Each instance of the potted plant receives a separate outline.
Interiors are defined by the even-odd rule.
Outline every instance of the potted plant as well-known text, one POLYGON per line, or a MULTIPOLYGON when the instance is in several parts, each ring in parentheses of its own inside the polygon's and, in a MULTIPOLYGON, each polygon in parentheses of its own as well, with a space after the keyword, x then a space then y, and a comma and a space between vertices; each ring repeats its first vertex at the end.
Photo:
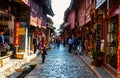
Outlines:
POLYGON ((91 65, 97 66, 101 66, 102 62, 102 58, 103 52, 102 52, 98 50, 94 50, 92 51, 92 55, 93 61, 91 63, 93 64, 91 65))

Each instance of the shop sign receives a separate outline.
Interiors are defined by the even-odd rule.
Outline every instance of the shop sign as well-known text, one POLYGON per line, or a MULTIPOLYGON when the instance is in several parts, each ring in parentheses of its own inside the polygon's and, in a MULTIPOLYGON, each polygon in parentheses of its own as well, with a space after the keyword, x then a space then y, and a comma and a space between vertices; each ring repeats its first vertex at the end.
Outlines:
POLYGON ((97 5, 96 3, 96 9, 97 9, 107 0, 96 0, 97 5))
POLYGON ((41 19, 37 18, 37 25, 40 29, 41 27, 41 19))
POLYGON ((20 35, 25 35, 25 28, 18 28, 17 30, 17 34, 20 35))
POLYGON ((30 25, 32 25, 36 27, 37 27, 37 17, 33 17, 31 14, 30 19, 30 25))
POLYGON ((15 33, 14 40, 14 46, 19 46, 19 36, 17 32, 17 30, 18 30, 20 26, 20 22, 15 22, 15 30, 14 35, 15 33))

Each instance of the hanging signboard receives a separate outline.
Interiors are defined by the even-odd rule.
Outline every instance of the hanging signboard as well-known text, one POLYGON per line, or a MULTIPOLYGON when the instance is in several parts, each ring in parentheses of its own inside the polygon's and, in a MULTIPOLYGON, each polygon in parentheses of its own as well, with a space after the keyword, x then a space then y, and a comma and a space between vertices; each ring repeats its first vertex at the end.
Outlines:
POLYGON ((37 18, 37 25, 40 29, 41 27, 41 19, 37 18))
POLYGON ((30 19, 30 25, 32 25, 36 27, 37 27, 37 17, 33 17, 31 14, 30 19))

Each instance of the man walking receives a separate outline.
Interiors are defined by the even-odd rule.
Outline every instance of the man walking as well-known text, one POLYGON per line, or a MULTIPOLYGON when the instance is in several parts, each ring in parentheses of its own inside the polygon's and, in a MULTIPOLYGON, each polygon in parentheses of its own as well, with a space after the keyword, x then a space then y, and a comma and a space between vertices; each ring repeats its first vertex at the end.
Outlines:
POLYGON ((69 47, 69 51, 71 54, 71 51, 73 43, 72 37, 71 36, 68 40, 69 47))

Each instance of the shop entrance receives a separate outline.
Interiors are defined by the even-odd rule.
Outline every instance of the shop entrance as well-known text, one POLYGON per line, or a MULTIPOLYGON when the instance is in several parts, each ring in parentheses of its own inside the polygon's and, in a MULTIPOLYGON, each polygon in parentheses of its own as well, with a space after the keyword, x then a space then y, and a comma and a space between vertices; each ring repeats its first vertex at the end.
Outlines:
POLYGON ((107 30, 106 34, 107 32, 106 37, 106 63, 112 67, 116 69, 117 69, 117 51, 118 43, 117 45, 118 39, 118 33, 117 35, 118 29, 118 16, 116 16, 107 21, 107 29, 105 30, 107 30))

